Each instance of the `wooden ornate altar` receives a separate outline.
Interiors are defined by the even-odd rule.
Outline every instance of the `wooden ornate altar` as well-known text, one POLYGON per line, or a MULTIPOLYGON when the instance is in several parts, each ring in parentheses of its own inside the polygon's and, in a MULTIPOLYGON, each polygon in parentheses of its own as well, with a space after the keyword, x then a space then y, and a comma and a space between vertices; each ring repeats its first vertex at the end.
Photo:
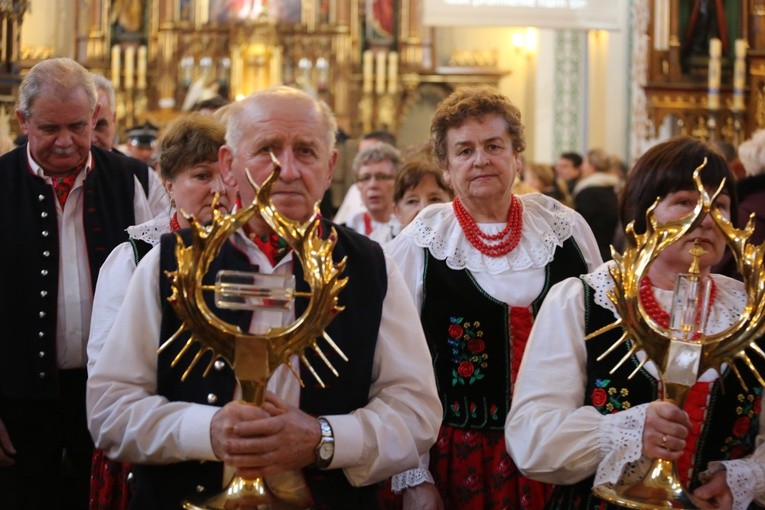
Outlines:
POLYGON ((291 84, 302 88, 326 100, 334 110, 342 130, 353 139, 371 129, 387 129, 394 132, 417 95, 420 84, 440 85, 446 92, 463 83, 497 83, 503 74, 494 67, 466 65, 450 68, 433 66, 431 30, 421 24, 422 0, 260 0, 241 2, 217 0, 143 0, 143 17, 132 22, 132 29, 116 31, 122 16, 118 10, 125 11, 125 26, 131 25, 125 5, 142 3, 137 1, 103 0, 92 1, 79 20, 77 61, 110 78, 117 86, 117 103, 118 126, 128 126, 138 121, 149 120, 161 126, 187 108, 195 97, 203 98, 216 88, 234 99, 276 84, 291 84), (243 4, 234 10, 231 4, 243 4))
POLYGON ((648 76, 645 88, 649 116, 655 134, 669 115, 671 132, 686 134, 711 141, 724 140, 736 147, 755 130, 765 128, 765 0, 722 1, 718 0, 651 0, 648 33, 648 76), (702 53, 698 51, 703 40, 703 30, 715 24, 722 34, 719 64, 713 74, 719 72, 719 76, 710 79, 710 55, 708 42, 702 53), (744 72, 737 80, 734 76, 737 66, 744 72))

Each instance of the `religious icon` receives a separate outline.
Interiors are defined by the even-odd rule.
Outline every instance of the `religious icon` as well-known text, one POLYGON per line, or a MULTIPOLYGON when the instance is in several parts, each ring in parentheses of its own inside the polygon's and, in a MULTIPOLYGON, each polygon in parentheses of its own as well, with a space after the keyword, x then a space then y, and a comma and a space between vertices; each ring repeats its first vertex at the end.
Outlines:
POLYGON ((110 23, 112 31, 112 40, 119 43, 126 42, 137 42, 141 44, 146 44, 147 40, 147 34, 146 32, 148 13, 147 5, 145 0, 112 0, 111 9, 110 23))

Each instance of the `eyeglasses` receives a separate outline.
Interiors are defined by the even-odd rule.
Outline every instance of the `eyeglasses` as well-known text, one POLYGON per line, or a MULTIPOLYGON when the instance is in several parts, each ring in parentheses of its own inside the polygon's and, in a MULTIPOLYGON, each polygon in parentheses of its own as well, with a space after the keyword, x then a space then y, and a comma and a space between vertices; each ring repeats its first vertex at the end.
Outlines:
POLYGON ((396 177, 390 174, 379 172, 378 173, 358 175, 356 181, 359 183, 367 183, 373 178, 378 181, 385 181, 392 180, 396 177))

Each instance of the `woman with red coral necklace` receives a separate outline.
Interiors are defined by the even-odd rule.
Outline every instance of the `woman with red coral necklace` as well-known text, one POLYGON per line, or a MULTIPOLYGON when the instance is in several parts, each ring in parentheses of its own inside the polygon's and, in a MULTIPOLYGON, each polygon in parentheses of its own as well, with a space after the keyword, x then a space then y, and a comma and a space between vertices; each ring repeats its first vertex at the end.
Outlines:
POLYGON ((438 441, 418 469, 394 476, 393 490, 404 490, 404 508, 494 509, 507 508, 542 508, 547 490, 541 485, 521 477, 507 453, 503 435, 504 420, 510 406, 514 381, 534 316, 551 283, 590 271, 601 263, 597 244, 585 221, 576 212, 541 194, 515 196, 511 189, 526 145, 519 110, 494 88, 481 87, 460 89, 440 104, 431 123, 431 142, 436 158, 456 196, 452 203, 429 205, 385 248, 398 264, 419 309, 433 359, 444 415, 438 441))
MULTIPOLYGON (((158 243, 163 234, 189 227, 190 223, 179 211, 194 215, 202 223, 212 220, 212 200, 216 191, 221 193, 218 208, 227 209, 229 205, 227 190, 221 178, 218 160, 218 150, 225 142, 225 129, 213 117, 193 114, 177 121, 169 127, 161 142, 160 173, 173 205, 169 214, 129 228, 130 241, 117 246, 102 266, 95 294, 88 347, 88 369, 93 367, 124 298, 131 277, 141 256, 158 243)), ((130 465, 109 460, 100 449, 95 449, 91 474, 90 510, 125 510, 130 498, 130 488, 127 482, 130 465)))
MULTIPOLYGON (((654 458, 676 461, 680 478, 693 494, 713 508, 746 509, 752 501, 765 502, 765 450, 761 446, 765 424, 761 415, 762 386, 748 370, 741 370, 745 387, 725 364, 721 375, 712 369, 700 374, 682 409, 662 399, 663 393, 655 363, 651 361, 630 376, 644 358, 642 352, 630 357, 624 344, 598 362, 598 357, 624 333, 620 327, 585 342, 584 337, 619 317, 607 294, 614 286, 608 262, 589 275, 566 280, 552 288, 541 309, 517 381, 513 407, 507 419, 506 436, 508 447, 519 468, 533 478, 557 485, 550 502, 550 508, 614 508, 591 493, 594 485, 638 482, 654 458), (611 374, 612 367, 627 353, 627 361, 611 374)), ((700 178, 711 195, 725 177, 725 186, 715 205, 727 217, 736 209, 735 182, 722 155, 703 141, 681 136, 652 147, 633 165, 621 197, 621 220, 625 226, 633 221, 636 234, 646 232, 646 211, 659 198, 653 214, 660 223, 681 218, 693 211, 699 196, 692 177, 695 168, 708 158, 700 178)), ((659 324, 668 324, 674 284, 678 274, 688 273, 693 257, 689 252, 696 243, 706 252, 698 259, 699 272, 713 279, 705 333, 716 334, 730 327, 738 318, 747 300, 742 283, 709 271, 723 257, 725 238, 708 215, 696 228, 659 254, 640 284, 640 300, 645 311, 659 324)), ((762 358, 752 361, 763 374, 762 358)))

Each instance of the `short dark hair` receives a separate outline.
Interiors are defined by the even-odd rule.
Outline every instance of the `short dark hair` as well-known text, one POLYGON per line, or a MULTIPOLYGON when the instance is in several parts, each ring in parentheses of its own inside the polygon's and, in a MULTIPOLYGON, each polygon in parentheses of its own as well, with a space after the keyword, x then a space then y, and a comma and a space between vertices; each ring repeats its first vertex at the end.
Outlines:
POLYGON ((662 198, 673 192, 696 189, 693 179, 694 170, 707 158, 707 164, 701 171, 701 179, 704 185, 716 188, 724 178, 726 182, 723 192, 729 196, 731 201, 731 220, 735 225, 738 203, 734 178, 724 158, 714 147, 703 141, 687 136, 678 136, 656 145, 644 153, 636 162, 629 172, 621 196, 620 213, 622 224, 625 226, 634 221, 634 231, 639 234, 646 233, 646 211, 658 197, 662 198))
POLYGON ((583 158, 579 153, 575 152, 564 152, 560 154, 560 158, 568 160, 572 162, 575 167, 581 167, 583 162, 583 158))
POLYGON ((395 135, 387 131, 383 130, 374 130, 366 133, 362 135, 362 140, 375 140, 386 143, 392 146, 396 147, 396 143, 397 141, 395 135))
POLYGON ((482 119, 488 115, 498 115, 504 119, 507 125, 507 131, 512 141, 513 148, 518 155, 525 150, 526 144, 520 110, 503 94, 496 88, 488 86, 459 88, 440 103, 432 119, 430 131, 434 158, 443 168, 447 168, 447 133, 449 129, 461 126, 466 120, 475 118, 482 119))
POLYGON ((160 143, 160 172, 163 179, 172 180, 176 178, 182 170, 200 163, 218 161, 218 150, 225 142, 225 129, 213 116, 196 113, 192 113, 178 119, 167 129, 160 143))
POLYGON ((403 198, 407 191, 417 186, 425 176, 430 175, 434 177, 436 184, 452 198, 454 194, 452 189, 445 181, 443 175, 443 171, 424 157, 420 156, 412 159, 405 162, 397 173, 394 188, 394 203, 398 203, 403 198))

